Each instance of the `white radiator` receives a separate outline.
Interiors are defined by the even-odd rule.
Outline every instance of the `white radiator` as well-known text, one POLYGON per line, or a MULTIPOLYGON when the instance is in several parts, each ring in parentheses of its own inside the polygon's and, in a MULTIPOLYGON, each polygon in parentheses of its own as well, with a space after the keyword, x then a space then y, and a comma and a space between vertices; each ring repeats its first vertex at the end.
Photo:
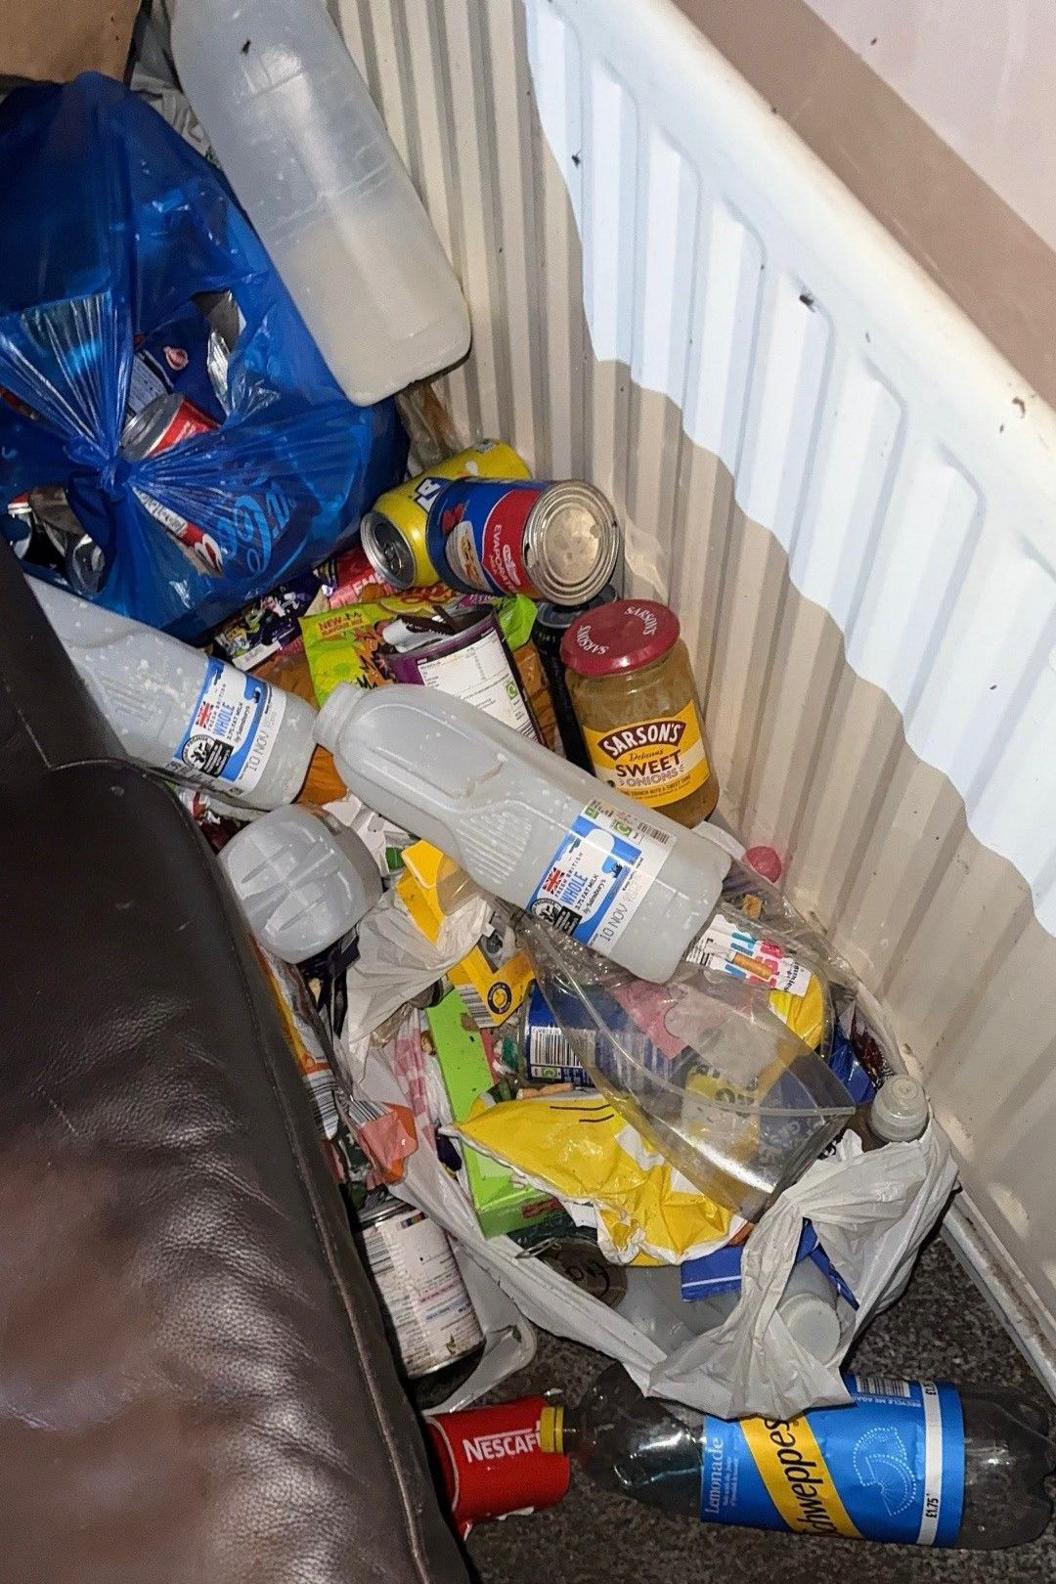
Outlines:
POLYGON ((1052 1387, 1056 1387, 1056 1099, 1056 589, 1056 417, 667 0, 337 0, 338 17, 445 241, 473 311, 472 359, 445 382, 448 402, 467 435, 505 436, 544 474, 588 476, 613 496, 626 524, 631 583, 676 605, 698 669, 727 813, 742 834, 786 853, 791 896, 823 922, 884 1006, 909 1065, 921 1071, 960 1161, 965 1197, 949 1224, 1052 1387))

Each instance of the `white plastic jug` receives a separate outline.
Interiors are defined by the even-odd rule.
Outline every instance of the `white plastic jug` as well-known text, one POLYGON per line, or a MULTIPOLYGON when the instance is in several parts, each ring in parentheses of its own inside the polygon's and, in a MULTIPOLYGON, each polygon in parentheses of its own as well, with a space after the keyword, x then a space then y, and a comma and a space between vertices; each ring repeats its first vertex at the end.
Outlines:
POLYGON ((264 810, 292 801, 304 782, 314 745, 312 736, 315 712, 310 704, 156 630, 71 595, 37 579, 28 580, 65 649, 100 710, 131 757, 264 810))
POLYGON ((331 694, 317 720, 316 736, 334 755, 347 786, 366 803, 447 853, 486 891, 546 918, 557 928, 645 979, 665 982, 714 909, 730 859, 728 852, 706 833, 693 832, 636 803, 464 701, 428 689, 399 684, 368 692, 343 683, 331 694))
POLYGON ((315 816, 298 806, 275 809, 245 826, 224 846, 219 857, 256 938, 266 949, 287 962, 297 963, 322 951, 353 929, 382 895, 382 882, 376 863, 360 838, 350 829, 337 834, 315 816))
POLYGON ((368 92, 322 0, 178 0, 171 42, 181 83, 231 183, 339 384, 353 402, 366 405, 460 360, 469 349, 470 331, 467 307, 438 238, 368 92))

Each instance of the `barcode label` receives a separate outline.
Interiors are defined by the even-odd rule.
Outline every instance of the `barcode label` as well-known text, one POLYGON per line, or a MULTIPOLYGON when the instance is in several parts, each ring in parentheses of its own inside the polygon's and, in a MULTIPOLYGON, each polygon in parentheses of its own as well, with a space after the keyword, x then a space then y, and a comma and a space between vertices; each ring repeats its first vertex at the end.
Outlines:
POLYGON ((395 1273, 396 1269, 396 1264, 390 1248, 382 1237, 369 1237, 369 1234, 364 1234, 368 1241, 370 1269, 379 1282, 395 1273))
POLYGON ((911 1397, 911 1383, 905 1380, 890 1377, 870 1376, 854 1376, 856 1386, 859 1392, 869 1395, 907 1399, 911 1397))
POLYGON ((353 1129, 358 1129, 379 1118, 384 1114, 384 1108, 368 1100, 350 1098, 346 1102, 346 1110, 349 1123, 353 1129))
POLYGON ((536 1028, 529 1031, 527 1055, 529 1073, 538 1066, 550 1067, 561 1066, 582 1070, 582 1063, 573 1047, 564 1037, 559 1028, 536 1028))
POLYGON ((340 1120, 336 1101, 334 1080, 331 1072, 327 1069, 304 1074, 304 1078, 318 1123, 327 1139, 333 1139, 337 1134, 340 1120))
POLYGON ((478 1026, 489 1027, 496 1026, 496 1020, 493 1014, 476 988, 471 983, 463 981, 456 987, 469 1015, 478 1026))

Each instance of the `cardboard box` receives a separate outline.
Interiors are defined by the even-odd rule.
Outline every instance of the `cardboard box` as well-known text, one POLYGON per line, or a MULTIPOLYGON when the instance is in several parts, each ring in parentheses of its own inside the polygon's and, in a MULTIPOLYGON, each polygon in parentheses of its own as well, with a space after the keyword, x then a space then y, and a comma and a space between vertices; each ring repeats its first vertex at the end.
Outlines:
MULTIPOLYGON (((460 994, 453 990, 436 1006, 427 1010, 426 1017, 454 1118, 464 1121, 475 1101, 492 1087, 493 1078, 483 1043, 460 994)), ((487 1238, 523 1229, 560 1210, 556 1200, 534 1188, 516 1184, 509 1169, 462 1144, 467 1184, 482 1231, 487 1238)))
POLYGON ((5 0, 0 7, 0 76, 44 82, 67 82, 86 70, 94 70, 122 80, 128 56, 138 0, 113 0, 106 6, 95 0, 25 0, 5 0))
MULTIPOLYGON (((505 929, 486 936, 447 975, 453 985, 460 990, 471 1015, 479 1025, 493 1027, 505 1021, 520 1006, 535 979, 529 959, 523 951, 510 948, 505 929)), ((429 843, 419 841, 403 850, 404 873, 397 885, 398 894, 417 926, 434 944, 446 913, 440 901, 441 880, 455 868, 449 859, 429 843)))

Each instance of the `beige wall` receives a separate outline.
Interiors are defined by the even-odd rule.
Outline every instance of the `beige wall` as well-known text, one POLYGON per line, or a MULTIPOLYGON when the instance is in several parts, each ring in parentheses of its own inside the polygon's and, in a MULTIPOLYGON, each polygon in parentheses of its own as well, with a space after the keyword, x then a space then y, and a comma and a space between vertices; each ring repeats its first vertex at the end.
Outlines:
POLYGON ((1056 5, 1047 0, 809 0, 675 0, 682 9, 946 290, 1040 394, 1056 406, 1056 45, 1056 5))
POLYGON ((1056 248, 1056 184, 1049 178, 1056 166, 1056 7, 1048 0, 809 0, 812 9, 1025 221, 1051 246, 1056 248))

